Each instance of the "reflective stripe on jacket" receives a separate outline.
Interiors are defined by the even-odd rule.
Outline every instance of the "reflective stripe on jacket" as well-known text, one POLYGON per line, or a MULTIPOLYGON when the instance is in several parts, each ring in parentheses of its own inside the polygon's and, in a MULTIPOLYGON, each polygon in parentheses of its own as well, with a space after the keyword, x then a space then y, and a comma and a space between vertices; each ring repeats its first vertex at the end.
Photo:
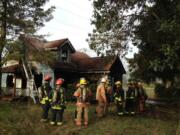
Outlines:
POLYGON ((44 104, 49 103, 53 100, 49 99, 47 96, 43 98, 42 99, 40 102, 42 104, 44 104))

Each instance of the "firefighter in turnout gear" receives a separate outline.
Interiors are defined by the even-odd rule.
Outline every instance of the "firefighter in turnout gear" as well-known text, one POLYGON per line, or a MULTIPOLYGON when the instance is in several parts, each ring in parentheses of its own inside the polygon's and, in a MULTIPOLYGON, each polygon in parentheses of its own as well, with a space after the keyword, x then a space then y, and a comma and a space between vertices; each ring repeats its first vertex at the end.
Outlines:
POLYGON ((116 81, 115 84, 116 87, 114 93, 114 101, 116 105, 117 109, 117 112, 119 116, 123 115, 124 109, 123 110, 124 98, 124 91, 122 87, 121 81, 116 81))
POLYGON ((77 126, 81 126, 82 124, 82 113, 83 115, 85 128, 86 127, 88 126, 88 119, 89 105, 90 105, 89 101, 92 94, 88 87, 86 86, 87 84, 87 82, 85 78, 81 78, 80 81, 80 85, 75 92, 74 95, 77 99, 77 117, 76 124, 77 126))
POLYGON ((63 117, 64 109, 66 108, 65 105, 65 101, 66 103, 65 98, 66 100, 65 94, 65 90, 62 86, 62 85, 64 81, 64 79, 60 78, 56 80, 56 86, 55 90, 51 93, 52 100, 51 104, 52 118, 50 124, 53 125, 57 124, 58 125, 62 125, 63 123, 63 117))
POLYGON ((135 101, 136 95, 135 88, 134 88, 132 83, 128 83, 128 89, 126 93, 126 113, 129 114, 134 115, 135 113, 135 101))
POLYGON ((109 79, 106 79, 105 88, 106 97, 107 101, 106 110, 105 109, 106 113, 105 111, 106 115, 108 113, 108 109, 111 101, 113 100, 111 100, 112 98, 112 92, 113 94, 112 90, 113 92, 111 84, 109 79))
POLYGON ((145 111, 145 102, 147 98, 147 95, 145 91, 141 82, 138 82, 138 86, 137 93, 138 93, 137 95, 138 101, 137 99, 138 102, 138 106, 137 104, 138 108, 138 112, 141 113, 145 111))
POLYGON ((107 104, 106 91, 105 87, 106 79, 104 78, 102 78, 100 83, 97 88, 96 93, 96 100, 98 101, 98 105, 96 109, 96 112, 98 117, 102 117, 105 116, 106 112, 107 108, 106 110, 107 104))
POLYGON ((42 105, 42 117, 41 121, 44 122, 46 122, 48 119, 48 114, 50 107, 50 103, 51 99, 50 98, 50 94, 52 90, 51 85, 50 87, 50 82, 52 78, 50 75, 46 75, 44 78, 44 84, 38 89, 40 102, 42 105))

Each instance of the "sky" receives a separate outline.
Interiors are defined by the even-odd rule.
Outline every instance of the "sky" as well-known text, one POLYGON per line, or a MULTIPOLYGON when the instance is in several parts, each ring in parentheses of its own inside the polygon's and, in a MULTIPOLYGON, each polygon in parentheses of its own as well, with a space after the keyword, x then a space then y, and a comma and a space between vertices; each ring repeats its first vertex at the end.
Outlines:
MULTIPOLYGON (((50 0, 45 7, 53 6, 57 7, 53 13, 54 18, 50 21, 46 23, 45 22, 45 27, 42 28, 39 32, 39 34, 49 34, 49 36, 45 38, 49 41, 61 39, 64 38, 68 38, 76 50, 84 50, 88 54, 91 56, 96 56, 95 52, 90 50, 88 44, 86 41, 88 37, 88 33, 91 33, 93 28, 90 21, 92 17, 93 11, 92 0, 50 0)), ((132 48, 132 52, 128 53, 128 57, 133 57, 134 52, 137 52, 137 49, 130 45, 132 48)))

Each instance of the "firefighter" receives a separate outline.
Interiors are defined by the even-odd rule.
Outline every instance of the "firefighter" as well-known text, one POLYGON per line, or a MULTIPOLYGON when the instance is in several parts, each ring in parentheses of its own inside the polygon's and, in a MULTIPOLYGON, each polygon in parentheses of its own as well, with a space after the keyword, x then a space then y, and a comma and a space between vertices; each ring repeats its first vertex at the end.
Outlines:
POLYGON ((147 95, 145 91, 141 82, 138 82, 138 111, 139 113, 143 113, 145 110, 145 102, 147 98, 147 95))
POLYGON ((105 116, 106 112, 107 103, 106 92, 105 87, 106 79, 104 78, 102 78, 100 83, 97 88, 96 93, 96 100, 98 101, 98 105, 96 109, 96 112, 98 117, 102 117, 105 116))
POLYGON ((119 116, 123 115, 124 109, 123 110, 124 96, 124 91, 122 87, 121 81, 116 81, 115 83, 116 89, 115 87, 114 97, 114 101, 116 105, 117 109, 117 112, 119 116))
POLYGON ((52 90, 51 85, 50 87, 50 82, 52 78, 50 75, 46 75, 44 78, 44 84, 38 89, 39 93, 39 96, 40 102, 42 105, 42 117, 41 122, 46 122, 48 119, 48 114, 50 107, 50 99, 51 101, 50 96, 50 94, 52 90))
POLYGON ((138 82, 136 80, 133 85, 133 87, 135 90, 135 109, 136 113, 139 113, 139 91, 138 93, 139 89, 138 82))
POLYGON ((52 118, 50 123, 51 125, 55 125, 55 124, 59 125, 59 126, 63 124, 63 117, 64 109, 66 108, 65 103, 66 102, 65 99, 66 99, 65 94, 65 90, 62 86, 63 82, 64 84, 64 79, 60 78, 56 80, 56 86, 55 90, 51 93, 52 100, 51 104, 52 118))
POLYGON ((111 84, 109 79, 106 79, 105 88, 106 97, 107 101, 106 110, 106 115, 108 113, 108 109, 110 104, 112 100, 112 89, 111 84))
POLYGON ((133 83, 128 83, 128 89, 126 93, 126 113, 129 114, 134 115, 135 113, 135 88, 133 87, 133 83))
POLYGON ((77 109, 77 117, 76 124, 77 126, 81 126, 82 124, 82 115, 83 113, 84 122, 84 126, 87 127, 88 125, 88 115, 90 102, 89 101, 92 94, 90 90, 87 86, 87 82, 85 78, 81 78, 80 81, 80 85, 74 93, 74 95, 77 99, 77 105, 76 103, 77 109))

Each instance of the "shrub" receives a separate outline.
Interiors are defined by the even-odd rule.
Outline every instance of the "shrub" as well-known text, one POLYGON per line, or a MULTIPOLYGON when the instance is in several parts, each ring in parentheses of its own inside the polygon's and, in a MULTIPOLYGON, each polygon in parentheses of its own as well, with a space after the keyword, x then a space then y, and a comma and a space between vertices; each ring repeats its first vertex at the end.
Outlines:
POLYGON ((171 87, 167 88, 162 84, 156 84, 155 89, 156 96, 162 98, 178 98, 176 99, 180 98, 180 88, 179 88, 176 86, 175 85, 171 87))

